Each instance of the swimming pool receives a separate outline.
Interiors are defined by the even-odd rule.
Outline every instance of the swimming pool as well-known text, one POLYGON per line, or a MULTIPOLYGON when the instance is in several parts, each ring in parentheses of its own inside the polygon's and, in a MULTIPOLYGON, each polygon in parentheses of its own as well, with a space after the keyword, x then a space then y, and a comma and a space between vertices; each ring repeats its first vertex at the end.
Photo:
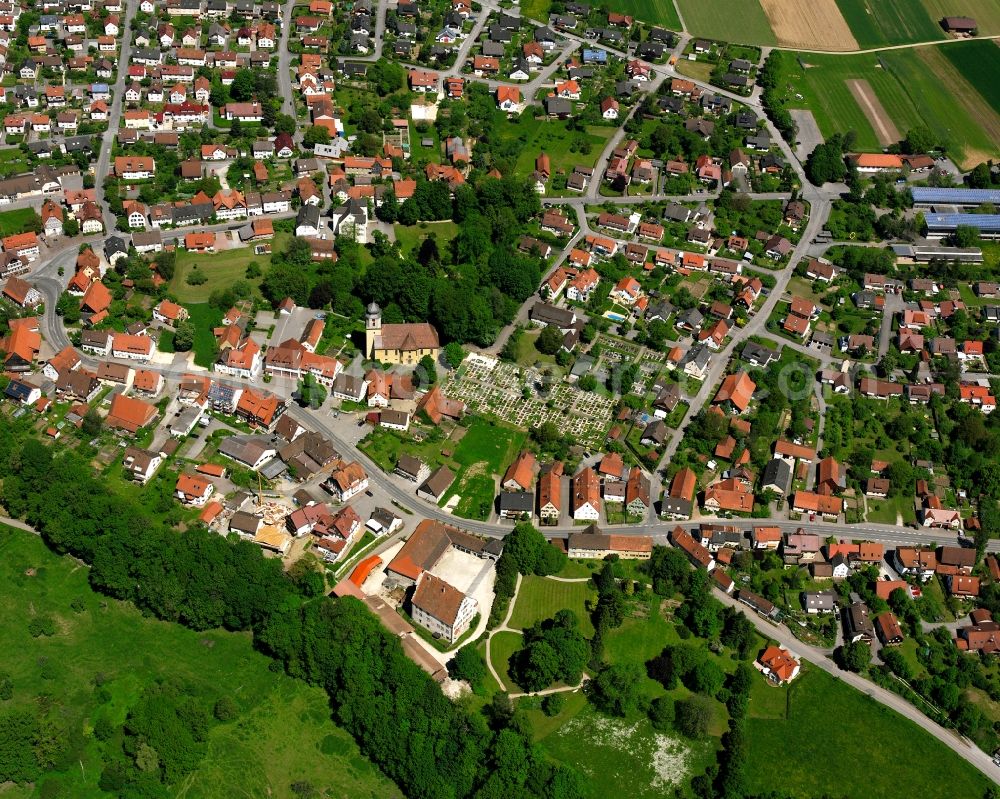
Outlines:
POLYGON ((607 318, 611 320, 619 323, 625 321, 626 317, 620 314, 609 311, 602 314, 607 318))

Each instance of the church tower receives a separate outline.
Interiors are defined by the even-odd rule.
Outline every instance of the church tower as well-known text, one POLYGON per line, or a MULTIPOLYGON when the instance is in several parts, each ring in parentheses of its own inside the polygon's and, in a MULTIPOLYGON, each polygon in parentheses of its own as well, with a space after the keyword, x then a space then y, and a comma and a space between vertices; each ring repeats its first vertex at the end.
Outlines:
POLYGON ((377 303, 373 301, 367 308, 365 316, 365 357, 370 359, 375 357, 375 346, 376 340, 380 337, 382 324, 381 315, 381 309, 377 303))

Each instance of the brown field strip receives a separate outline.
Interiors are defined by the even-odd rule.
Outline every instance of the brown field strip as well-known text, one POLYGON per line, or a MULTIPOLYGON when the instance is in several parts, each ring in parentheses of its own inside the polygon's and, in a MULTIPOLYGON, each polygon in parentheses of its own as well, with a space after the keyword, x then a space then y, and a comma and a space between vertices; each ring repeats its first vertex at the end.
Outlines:
POLYGON ((854 51, 860 49, 835 0, 759 0, 780 45, 799 49, 833 51, 854 51))
POLYGON ((863 111, 875 132, 880 144, 884 146, 898 142, 901 138, 897 128, 867 81, 862 79, 850 79, 845 81, 855 100, 863 111))

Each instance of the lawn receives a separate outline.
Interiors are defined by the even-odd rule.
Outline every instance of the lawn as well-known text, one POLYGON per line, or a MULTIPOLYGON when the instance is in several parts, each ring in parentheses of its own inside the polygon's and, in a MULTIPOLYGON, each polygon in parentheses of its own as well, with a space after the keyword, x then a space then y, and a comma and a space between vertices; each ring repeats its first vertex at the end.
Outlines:
MULTIPOLYGON (((865 48, 942 39, 945 35, 939 24, 933 19, 919 0, 837 0, 837 4, 860 47, 865 48)), ((959 12, 949 10, 947 15, 953 15, 959 12)))
POLYGON ((690 61, 686 59, 680 59, 675 68, 678 73, 695 79, 707 82, 709 81, 715 65, 706 61, 690 61))
MULTIPOLYGON (((210 254, 191 253, 181 248, 177 250, 175 273, 169 284, 169 291, 182 303, 204 302, 214 290, 229 287, 238 280, 246 280, 255 288, 259 286, 262 278, 271 265, 271 255, 255 256, 252 246, 232 249, 210 254), (197 286, 188 285, 186 278, 196 264, 208 279, 205 283, 197 286), (246 269, 251 262, 256 262, 261 269, 261 276, 249 280, 245 277, 246 269)), ((291 236, 286 233, 277 233, 271 242, 272 250, 282 250, 291 236)))
POLYGON ((535 344, 542 331, 536 328, 535 329, 526 331, 521 335, 517 343, 517 349, 516 362, 521 366, 533 366, 537 364, 554 364, 555 360, 554 356, 543 354, 538 351, 535 344))
POLYGON ((509 626, 514 629, 524 629, 532 626, 535 622, 553 617, 559 611, 565 609, 572 610, 579 618, 581 632, 587 637, 592 637, 594 630, 585 606, 586 600, 596 598, 596 593, 587 582, 577 582, 569 583, 530 575, 523 578, 509 626))
POLYGON ((520 650, 523 644, 523 636, 513 632, 502 631, 495 634, 492 638, 490 643, 492 664, 509 692, 518 690, 508 674, 508 665, 511 655, 520 650))
POLYGON ((591 560, 567 560, 563 568, 556 576, 571 579, 586 578, 590 578, 595 572, 599 570, 600 562, 591 560))
MULTIPOLYGON (((35 536, 0 526, 0 605, 8 622, 0 630, 0 640, 5 652, 3 670, 13 678, 14 694, 4 710, 34 709, 43 694, 55 703, 58 723, 86 732, 67 772, 49 774, 37 787, 39 796, 108 797, 97 785, 102 770, 100 745, 89 731, 96 720, 105 717, 119 725, 145 688, 161 680, 177 681, 201 701, 212 702, 226 694, 236 701, 240 714, 231 722, 212 726, 206 754, 199 767, 172 793, 192 799, 208 799, 222 795, 295 797, 290 785, 298 781, 310 782, 320 796, 401 797, 397 789, 363 758, 350 736, 331 722, 327 693, 271 670, 272 661, 254 650, 247 635, 214 631, 197 633, 177 625, 146 618, 130 605, 105 598, 89 589, 87 569, 68 558, 56 557, 35 536), (56 636, 31 638, 25 621, 28 614, 47 614, 56 621, 56 636), (45 670, 46 662, 58 667, 45 670)), ((7 786, 4 796, 27 797, 32 792, 7 786)))
POLYGON ((777 765, 781 790, 791 796, 833 795, 853 799, 894 799, 901 796, 939 797, 982 796, 989 781, 917 725, 805 662, 802 675, 787 688, 771 688, 761 680, 754 682, 747 731, 749 758, 746 770, 749 791, 764 792, 775 789, 777 765), (864 765, 858 768, 844 767, 851 763, 864 765))
MULTIPOLYGON (((851 79, 863 79, 867 81, 902 137, 910 129, 925 125, 943 142, 962 165, 968 167, 986 158, 1000 156, 1000 132, 1000 117, 981 97, 937 46, 844 56, 802 54, 798 57, 807 66, 802 68, 792 59, 787 59, 789 67, 784 77, 793 98, 790 106, 811 109, 824 136, 855 130, 858 150, 881 151, 873 126, 845 83, 851 79), (949 92, 939 91, 942 84, 949 85, 949 92)), ((995 79, 1000 81, 999 62, 995 79)), ((946 49, 965 47, 961 43, 946 49)))
POLYGON ((440 252, 444 252, 458 233, 458 226, 453 222, 449 220, 436 222, 422 222, 415 226, 393 225, 396 239, 400 245, 401 251, 404 256, 409 253, 418 250, 424 239, 431 235, 435 237, 440 252))
POLYGON ((195 328, 194 345, 195 363, 206 368, 211 367, 214 362, 217 346, 213 330, 221 324, 223 311, 206 303, 200 303, 185 304, 190 316, 190 320, 195 328))
MULTIPOLYGON (((18 147, 0 149, 0 177, 6 177, 30 171, 30 166, 28 161, 22 151, 18 147)), ((16 214, 20 211, 12 211, 6 213, 16 214)), ((30 211, 30 209, 20 209, 21 212, 26 211, 30 211)), ((6 233, 2 235, 10 235, 6 233)))
POLYGON ((766 15, 757 0, 677 0, 688 32, 694 35, 740 44, 767 45, 776 45, 777 41, 766 15))
POLYGON ((4 237, 24 232, 29 224, 39 216, 33 208, 22 208, 3 212, 0 212, 0 236, 4 237))
POLYGON ((468 467, 482 463, 493 473, 497 473, 511 462, 519 451, 525 440, 525 433, 482 419, 475 419, 470 425, 455 449, 453 457, 461 466, 468 467))

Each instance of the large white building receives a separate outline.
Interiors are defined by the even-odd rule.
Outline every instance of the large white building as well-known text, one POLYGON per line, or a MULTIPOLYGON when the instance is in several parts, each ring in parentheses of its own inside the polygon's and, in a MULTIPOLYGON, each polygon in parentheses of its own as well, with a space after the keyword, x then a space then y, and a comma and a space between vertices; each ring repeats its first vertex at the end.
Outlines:
POLYGON ((442 579, 424 571, 418 578, 411 603, 413 621, 433 633, 453 643, 467 631, 477 611, 478 603, 474 598, 465 594, 442 579))

